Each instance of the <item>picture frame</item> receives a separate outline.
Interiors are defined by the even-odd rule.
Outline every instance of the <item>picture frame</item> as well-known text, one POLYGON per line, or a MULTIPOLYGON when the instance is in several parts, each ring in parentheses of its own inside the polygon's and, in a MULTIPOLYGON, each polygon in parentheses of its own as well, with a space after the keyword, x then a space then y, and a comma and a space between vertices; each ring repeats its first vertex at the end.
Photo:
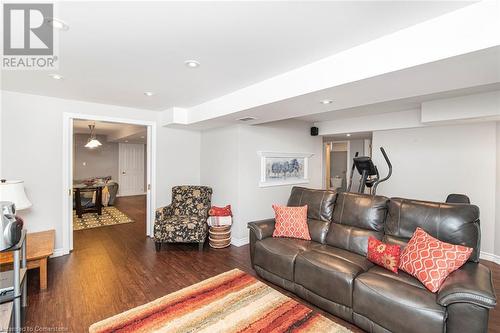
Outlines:
POLYGON ((309 159, 315 154, 309 153, 290 153, 282 152, 261 151, 257 152, 261 159, 260 163, 261 175, 259 183, 259 187, 265 187, 289 185, 300 184, 305 184, 310 182, 308 173, 309 165, 309 159))

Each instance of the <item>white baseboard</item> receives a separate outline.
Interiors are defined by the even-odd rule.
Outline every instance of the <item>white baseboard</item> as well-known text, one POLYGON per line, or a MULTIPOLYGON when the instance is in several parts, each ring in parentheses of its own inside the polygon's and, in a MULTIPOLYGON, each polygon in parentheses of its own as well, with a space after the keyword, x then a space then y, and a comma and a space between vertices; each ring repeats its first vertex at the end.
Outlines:
POLYGON ((117 194, 116 197, 125 197, 132 196, 145 195, 148 193, 146 192, 138 192, 140 193, 124 194, 117 194))
POLYGON ((249 238, 247 235, 246 237, 240 238, 235 238, 233 237, 231 241, 231 244, 238 247, 245 245, 249 243, 249 238))
POLYGON ((50 257, 52 258, 61 256, 69 254, 69 251, 67 251, 63 248, 56 248, 58 249, 54 249, 54 251, 52 255, 50 257))
POLYGON ((489 253, 482 251, 481 250, 480 257, 480 258, 486 260, 491 261, 495 263, 500 264, 500 256, 495 254, 489 253))

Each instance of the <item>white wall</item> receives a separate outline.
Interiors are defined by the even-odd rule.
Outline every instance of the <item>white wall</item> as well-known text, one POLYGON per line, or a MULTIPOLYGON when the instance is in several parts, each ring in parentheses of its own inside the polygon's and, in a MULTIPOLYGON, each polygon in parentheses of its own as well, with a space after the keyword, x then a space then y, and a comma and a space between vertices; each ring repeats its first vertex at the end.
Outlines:
MULTIPOLYGON (((50 229, 56 229, 56 249, 62 248, 62 214, 61 210, 62 196, 68 193, 62 193, 62 128, 64 112, 94 115, 153 121, 157 121, 158 112, 114 106, 2 91, 2 120, 0 132, 2 147, 0 159, 2 173, 0 177, 10 179, 24 179, 27 194, 33 204, 31 208, 19 213, 24 217, 28 231, 38 231, 50 229)), ((196 132, 157 127, 157 150, 156 173, 157 190, 156 203, 152 203, 158 207, 169 203, 171 198, 171 185, 183 183, 198 184, 200 177, 200 133, 196 132)))
MULTIPOLYGON (((201 184, 211 186, 213 190, 212 201, 212 205, 221 206, 231 204, 233 214, 234 224, 239 225, 240 214, 239 209, 239 179, 240 173, 239 166, 240 146, 239 148, 240 134, 240 126, 233 126, 203 132, 201 143, 201 166, 200 170, 201 176, 201 184)), ((235 235, 235 229, 233 229, 233 239, 235 235)))
POLYGON ((309 161, 309 184, 299 185, 314 188, 322 188, 322 166, 323 146, 321 137, 311 137, 310 132, 311 123, 292 120, 288 120, 257 126, 241 126, 240 147, 240 160, 239 164, 240 174, 239 182, 241 207, 240 212, 241 222, 237 231, 240 237, 248 237, 246 223, 275 216, 271 206, 273 203, 286 204, 292 186, 265 187, 258 187, 260 176, 260 157, 256 152, 261 151, 313 153, 309 161))
POLYGON ((97 149, 89 149, 84 146, 88 142, 89 134, 74 134, 73 139, 73 180, 81 180, 93 177, 104 177, 111 176, 112 180, 118 182, 119 154, 118 143, 114 142, 108 142, 106 136, 102 135, 97 135, 97 139, 103 144, 97 149))
POLYGON ((393 175, 388 181, 381 184, 378 189, 378 194, 394 197, 395 196, 435 201, 444 201, 448 193, 463 193, 469 196, 472 202, 480 207, 481 215, 482 242, 481 250, 493 254, 495 246, 495 200, 496 158, 497 154, 496 141, 496 127, 494 122, 432 127, 427 127, 386 131, 378 131, 373 133, 373 158, 383 178, 387 171, 383 158, 379 150, 380 145, 384 147, 393 165, 393 175))
POLYGON ((260 157, 257 151, 295 152, 313 153, 309 166, 310 183, 301 186, 320 188, 322 183, 322 137, 310 137, 309 131, 311 124, 306 122, 294 120, 288 120, 264 125, 250 126, 241 126, 211 130, 202 133, 201 183, 214 187, 214 204, 223 205, 230 203, 233 207, 234 223, 232 231, 234 244, 243 244, 248 238, 247 222, 273 217, 274 213, 271 207, 273 203, 286 204, 292 186, 259 187, 260 173, 260 157))

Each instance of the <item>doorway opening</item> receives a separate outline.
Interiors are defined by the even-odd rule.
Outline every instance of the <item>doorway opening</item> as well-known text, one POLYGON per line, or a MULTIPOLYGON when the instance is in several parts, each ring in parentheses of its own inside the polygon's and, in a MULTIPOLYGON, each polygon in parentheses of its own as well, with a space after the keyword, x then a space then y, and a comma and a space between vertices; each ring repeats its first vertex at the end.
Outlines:
POLYGON ((155 136, 156 126, 154 122, 141 121, 95 116, 64 114, 63 161, 63 184, 66 195, 63 200, 64 218, 63 241, 65 254, 73 250, 75 234, 79 243, 86 237, 97 237, 101 234, 110 232, 114 234, 135 233, 140 232, 148 236, 152 235, 154 184, 155 136))
MULTIPOLYGON (((324 155, 324 161, 323 169, 324 179, 323 184, 325 189, 329 189, 341 191, 346 191, 349 185, 349 181, 352 170, 353 160, 357 152, 361 156, 371 156, 371 146, 372 132, 362 132, 364 133, 342 134, 323 137, 324 155)), ((360 177, 358 173, 354 171, 352 181, 356 185, 360 177)))

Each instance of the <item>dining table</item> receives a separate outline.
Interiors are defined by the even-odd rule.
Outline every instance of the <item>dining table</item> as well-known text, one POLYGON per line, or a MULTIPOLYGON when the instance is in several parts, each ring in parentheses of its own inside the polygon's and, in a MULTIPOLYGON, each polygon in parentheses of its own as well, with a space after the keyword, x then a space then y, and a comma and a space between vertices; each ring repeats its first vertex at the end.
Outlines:
POLYGON ((86 213, 97 213, 98 215, 102 215, 102 210, 103 206, 102 201, 102 190, 107 185, 103 183, 89 184, 83 184, 74 184, 73 189, 75 197, 75 204, 76 214, 80 219, 86 213), (95 192, 95 200, 94 204, 89 207, 82 205, 82 193, 86 192, 95 192))

